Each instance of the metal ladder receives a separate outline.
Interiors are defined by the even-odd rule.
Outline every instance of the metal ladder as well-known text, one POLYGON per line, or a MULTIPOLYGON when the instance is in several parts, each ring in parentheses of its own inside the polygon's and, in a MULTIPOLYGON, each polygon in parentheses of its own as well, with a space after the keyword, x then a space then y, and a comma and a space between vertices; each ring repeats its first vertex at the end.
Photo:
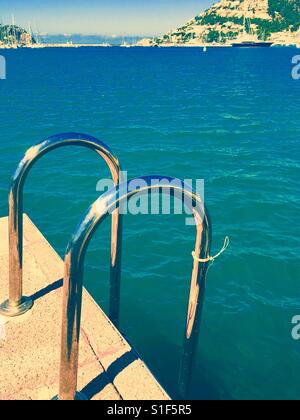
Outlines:
POLYGON ((182 398, 186 397, 189 386, 198 340, 201 315, 204 301, 206 278, 210 260, 211 233, 212 229, 210 219, 201 198, 181 181, 168 177, 155 177, 156 182, 153 182, 153 177, 146 176, 138 179, 144 182, 145 187, 129 190, 130 184, 136 180, 120 183, 120 164, 107 145, 95 138, 87 135, 72 133, 52 137, 29 149, 20 163, 12 181, 9 198, 9 299, 0 306, 0 314, 11 317, 19 316, 30 310, 33 304, 32 300, 23 296, 22 274, 23 256, 23 194, 24 182, 33 164, 44 155, 53 150, 65 146, 82 146, 96 151, 105 161, 109 167, 115 187, 100 197, 89 209, 74 233, 65 254, 65 273, 63 287, 63 308, 60 377, 59 395, 53 399, 66 400, 87 399, 77 391, 78 361, 81 317, 84 261, 89 243, 97 227, 112 213, 112 220, 110 287, 110 301, 109 318, 117 325, 119 324, 122 239, 123 227, 121 209, 123 203, 138 194, 148 194, 152 192, 178 194, 183 201, 187 197, 190 209, 194 215, 196 230, 196 240, 184 338, 178 383, 178 395, 182 398))

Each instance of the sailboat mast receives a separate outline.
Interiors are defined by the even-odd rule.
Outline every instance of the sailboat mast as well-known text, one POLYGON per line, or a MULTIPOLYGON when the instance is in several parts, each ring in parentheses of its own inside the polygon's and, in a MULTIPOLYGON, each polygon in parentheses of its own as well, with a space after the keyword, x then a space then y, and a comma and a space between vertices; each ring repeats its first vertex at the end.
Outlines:
POLYGON ((13 37, 14 41, 16 41, 16 37, 15 26, 15 19, 13 14, 12 17, 12 29, 13 37))

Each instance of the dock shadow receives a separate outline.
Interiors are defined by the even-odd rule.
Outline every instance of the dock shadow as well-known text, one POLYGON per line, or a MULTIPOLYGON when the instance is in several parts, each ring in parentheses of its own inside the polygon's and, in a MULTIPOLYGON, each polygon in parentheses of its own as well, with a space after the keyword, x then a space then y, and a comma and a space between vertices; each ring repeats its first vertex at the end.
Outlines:
POLYGON ((30 297, 34 302, 46 296, 46 295, 59 289, 63 286, 63 279, 61 279, 44 288, 34 294, 30 297))
POLYGON ((113 383, 116 378, 120 373, 134 362, 140 358, 135 351, 131 350, 126 353, 111 364, 107 370, 102 373, 89 383, 81 392, 90 400, 96 395, 102 391, 106 386, 113 383))

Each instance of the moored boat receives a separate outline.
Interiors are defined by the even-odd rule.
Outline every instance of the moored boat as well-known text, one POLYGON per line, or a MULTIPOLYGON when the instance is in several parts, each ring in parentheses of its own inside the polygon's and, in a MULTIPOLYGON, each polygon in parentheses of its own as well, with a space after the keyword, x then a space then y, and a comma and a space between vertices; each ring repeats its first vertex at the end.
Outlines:
POLYGON ((238 42, 232 43, 232 47, 237 48, 265 48, 270 47, 274 44, 271 42, 262 41, 256 40, 258 41, 248 41, 238 42))

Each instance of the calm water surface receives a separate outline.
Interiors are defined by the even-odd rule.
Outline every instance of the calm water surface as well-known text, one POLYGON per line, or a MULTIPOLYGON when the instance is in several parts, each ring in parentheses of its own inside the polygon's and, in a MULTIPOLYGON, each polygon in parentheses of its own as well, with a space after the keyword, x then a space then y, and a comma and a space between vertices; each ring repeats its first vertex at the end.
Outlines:
MULTIPOLYGON (((300 207, 299 192, 300 83, 291 79, 291 60, 297 51, 292 49, 249 50, 211 49, 205 54, 198 49, 58 49, 6 51, 8 79, 0 82, 0 216, 7 215, 7 194, 10 177, 26 149, 47 136, 66 131, 87 132, 102 139, 112 147, 131 177, 155 173, 183 178, 205 178, 206 200, 213 222, 213 250, 218 251, 226 234, 232 239, 230 249, 209 271, 205 307, 191 397, 201 399, 299 398, 300 343, 291 339, 291 318, 300 313, 299 220, 300 207)), ((183 216, 127 216, 125 222, 122 304, 122 329, 172 396, 176 396, 176 381, 180 356, 194 242, 194 228, 185 226, 183 216)), ((58 151, 37 163, 26 185, 25 209, 58 252, 63 255, 68 239, 88 206, 97 198, 96 183, 102 176, 108 176, 108 169, 92 152, 75 148, 58 151)), ((109 224, 101 228, 93 240, 88 255, 85 284, 99 304, 107 311, 108 304, 109 224)))

